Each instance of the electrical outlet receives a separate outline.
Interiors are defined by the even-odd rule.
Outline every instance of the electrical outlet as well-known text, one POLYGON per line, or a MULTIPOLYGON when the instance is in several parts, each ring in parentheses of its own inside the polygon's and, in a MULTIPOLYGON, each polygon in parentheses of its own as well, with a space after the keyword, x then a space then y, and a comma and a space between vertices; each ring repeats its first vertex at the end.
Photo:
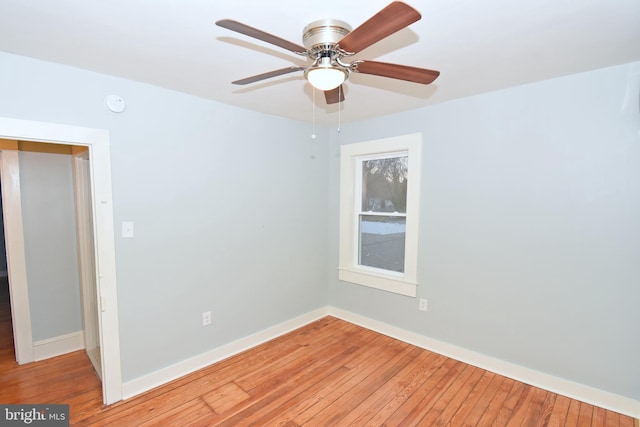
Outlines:
POLYGON ((419 310, 427 312, 428 303, 427 299, 420 299, 419 302, 419 310))
POLYGON ((202 325, 205 326, 210 325, 211 323, 211 312, 209 311, 202 313, 202 325))

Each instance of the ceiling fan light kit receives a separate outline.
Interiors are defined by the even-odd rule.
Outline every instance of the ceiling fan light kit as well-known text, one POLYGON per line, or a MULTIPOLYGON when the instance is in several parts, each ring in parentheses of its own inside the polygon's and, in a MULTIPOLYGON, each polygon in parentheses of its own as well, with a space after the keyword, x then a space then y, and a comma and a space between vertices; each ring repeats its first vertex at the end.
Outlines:
POLYGON ((348 71, 339 67, 332 66, 330 58, 326 57, 321 59, 318 63, 306 69, 304 73, 305 77, 311 85, 320 90, 325 91, 332 90, 340 86, 348 77, 348 71))
POLYGON ((353 56, 362 50, 421 19, 420 13, 404 2, 394 1, 354 30, 345 22, 334 19, 326 19, 312 22, 303 29, 303 47, 297 44, 233 20, 225 19, 215 22, 219 26, 267 42, 308 58, 312 62, 308 67, 292 66, 231 82, 235 84, 247 84, 298 71, 303 71, 305 77, 313 87, 323 91, 328 105, 345 100, 341 86, 348 78, 351 72, 374 75, 422 84, 431 84, 439 75, 438 71, 415 67, 364 60, 345 62, 345 58, 353 56))

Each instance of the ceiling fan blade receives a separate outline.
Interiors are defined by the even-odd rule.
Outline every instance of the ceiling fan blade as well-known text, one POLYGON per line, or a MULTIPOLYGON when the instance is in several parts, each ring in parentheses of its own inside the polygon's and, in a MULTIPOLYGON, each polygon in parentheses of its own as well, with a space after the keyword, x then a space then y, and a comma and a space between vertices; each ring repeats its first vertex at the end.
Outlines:
POLYGON ((295 53, 304 53, 308 50, 306 48, 297 44, 260 30, 236 21, 228 19, 224 19, 216 22, 216 25, 263 41, 280 47, 295 53))
POLYGON ((373 61, 363 61, 356 63, 355 71, 364 74, 374 75, 424 84, 430 84, 439 76, 440 72, 438 71, 402 65, 373 61))
POLYGON ((231 84, 244 85, 267 79, 294 72, 301 71, 305 69, 305 67, 299 66, 293 66, 289 67, 264 73, 256 75, 232 82, 231 84))
POLYGON ((390 4, 368 20, 345 36, 339 43, 340 48, 348 52, 356 53, 421 19, 421 14, 410 6, 402 2, 396 1, 390 4))
POLYGON ((335 104, 341 102, 345 100, 344 93, 344 88, 340 86, 332 90, 324 91, 326 102, 328 104, 335 104))

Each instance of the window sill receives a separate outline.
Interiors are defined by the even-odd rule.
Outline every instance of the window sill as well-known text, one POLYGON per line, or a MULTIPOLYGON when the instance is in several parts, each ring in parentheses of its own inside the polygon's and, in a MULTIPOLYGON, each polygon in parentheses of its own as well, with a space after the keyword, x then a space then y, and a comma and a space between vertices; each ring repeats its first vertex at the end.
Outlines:
POLYGON ((346 268, 339 268, 339 279, 348 282, 370 287, 410 297, 416 297, 417 293, 417 283, 412 282, 400 277, 396 278, 387 276, 373 274, 373 273, 364 271, 346 268))

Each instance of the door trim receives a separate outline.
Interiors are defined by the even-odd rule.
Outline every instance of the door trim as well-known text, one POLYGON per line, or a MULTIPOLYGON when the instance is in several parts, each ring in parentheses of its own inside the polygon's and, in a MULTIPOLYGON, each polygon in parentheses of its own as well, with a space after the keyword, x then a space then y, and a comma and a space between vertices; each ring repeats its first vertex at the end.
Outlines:
POLYGON ((94 222, 93 230, 96 259, 96 280, 99 303, 99 335, 102 365, 102 384, 103 400, 105 404, 112 404, 122 399, 122 385, 116 279, 114 226, 109 139, 109 134, 106 130, 0 117, 0 138, 61 144, 85 146, 89 148, 91 189, 91 200, 94 222))

